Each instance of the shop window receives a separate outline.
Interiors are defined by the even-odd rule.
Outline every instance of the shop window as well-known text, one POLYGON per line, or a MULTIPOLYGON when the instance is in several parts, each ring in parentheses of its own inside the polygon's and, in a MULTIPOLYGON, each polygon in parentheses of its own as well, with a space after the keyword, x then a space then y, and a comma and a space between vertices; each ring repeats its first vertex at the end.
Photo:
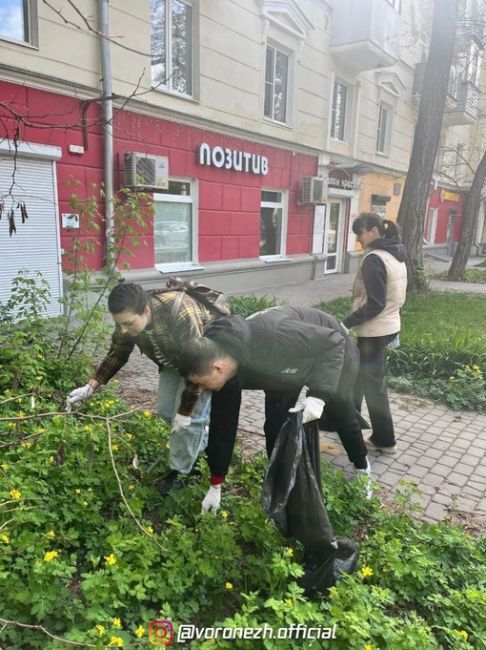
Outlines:
POLYGON ((391 198, 390 196, 384 196, 373 194, 371 198, 371 211, 376 214, 380 215, 384 220, 386 217, 386 209, 387 205, 391 198))
POLYGON ((265 79, 264 116, 271 120, 282 123, 288 123, 289 119, 289 82, 290 58, 289 54, 278 48, 267 44, 266 52, 265 79))
POLYGON ((187 263, 192 264, 194 257, 193 230, 193 190, 191 181, 170 180, 168 193, 154 193, 154 255, 155 265, 171 265, 183 267, 187 263))
POLYGON ((190 96, 194 95, 194 54, 197 50, 196 45, 196 21, 198 14, 198 0, 151 0, 151 23, 152 27, 151 42, 151 56, 152 84, 154 88, 168 90, 184 95, 190 96))
POLYGON ((390 106, 384 103, 380 103, 378 110, 377 137, 376 135, 376 151, 381 154, 388 155, 390 146, 391 126, 392 110, 390 106))
POLYGON ((338 79, 336 79, 334 84, 331 119, 331 138, 345 142, 347 131, 347 123, 349 119, 350 97, 351 91, 349 85, 338 79))
POLYGON ((264 258, 269 257, 280 257, 284 256, 286 252, 285 241, 287 229, 287 218, 286 195, 284 192, 269 190, 263 190, 261 197, 260 245, 260 256, 264 258))
POLYGON ((0 5, 0 38, 4 37, 16 41, 37 45, 37 6, 35 0, 4 0, 0 5))

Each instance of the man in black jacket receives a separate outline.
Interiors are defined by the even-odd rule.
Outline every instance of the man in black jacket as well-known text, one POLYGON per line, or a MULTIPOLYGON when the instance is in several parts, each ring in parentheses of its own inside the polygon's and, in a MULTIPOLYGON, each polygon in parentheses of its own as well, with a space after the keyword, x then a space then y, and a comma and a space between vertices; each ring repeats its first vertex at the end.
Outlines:
POLYGON ((326 412, 334 422, 339 436, 350 460, 358 471, 370 475, 370 466, 353 399, 353 389, 359 366, 359 356, 357 348, 334 317, 319 310, 308 308, 276 307, 252 315, 246 320, 238 316, 223 318, 211 324, 206 328, 204 337, 189 342, 181 353, 179 369, 182 375, 201 388, 213 391, 207 455, 211 474, 211 487, 203 502, 203 510, 218 509, 220 505, 221 488, 231 460, 237 429, 242 389, 264 390, 265 394, 265 422, 264 427, 267 453, 269 458, 277 436, 290 408, 294 407, 303 386, 307 386, 308 392, 303 404, 303 422, 319 419, 326 403, 326 412))

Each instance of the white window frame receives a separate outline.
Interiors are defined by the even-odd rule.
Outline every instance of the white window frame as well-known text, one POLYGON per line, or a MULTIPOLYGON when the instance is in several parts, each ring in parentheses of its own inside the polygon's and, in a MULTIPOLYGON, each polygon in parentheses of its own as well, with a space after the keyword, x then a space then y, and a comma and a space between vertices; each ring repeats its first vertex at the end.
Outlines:
POLYGON ((21 5, 22 5, 24 24, 24 38, 18 39, 3 33, 0 29, 0 40, 3 40, 26 46, 38 47, 38 25, 37 0, 22 0, 21 5))
POLYGON ((286 190, 276 188, 262 187, 261 192, 261 198, 264 192, 280 193, 282 199, 278 202, 260 200, 260 220, 261 218, 261 208, 282 208, 282 219, 280 239, 280 253, 271 255, 260 255, 259 257, 262 261, 269 262, 287 259, 286 251, 288 224, 288 191, 286 190))
POLYGON ((429 210, 425 225, 424 239, 427 244, 434 244, 435 242, 437 226, 438 216, 438 207, 429 208, 429 210))
POLYGON ((378 105, 377 128, 375 147, 376 153, 384 156, 388 156, 390 151, 392 127, 393 115, 393 107, 389 104, 385 102, 380 102, 378 105), (384 133, 382 133, 383 129, 382 118, 383 120, 383 111, 386 111, 386 119, 384 133), (378 148, 382 142, 382 149, 378 148))
POLYGON ((268 40, 265 46, 264 66, 263 67, 264 72, 263 85, 263 116, 265 120, 275 124, 286 125, 290 125, 292 118, 293 75, 294 59, 295 53, 291 50, 274 41, 268 40), (265 103, 267 83, 266 72, 268 51, 270 47, 275 53, 279 52, 287 57, 287 83, 285 101, 285 119, 282 121, 274 117, 275 113, 275 100, 274 83, 275 75, 276 55, 274 60, 272 97, 271 108, 271 115, 265 115, 265 103))
POLYGON ((352 86, 341 78, 335 77, 332 90, 331 105, 330 135, 331 139, 345 143, 348 141, 348 136, 352 114, 352 86), (338 85, 346 89, 346 99, 344 109, 344 113, 342 133, 342 137, 338 137, 341 135, 337 132, 337 125, 336 127, 338 111, 337 95, 338 85))
POLYGON ((191 238, 192 260, 187 261, 167 262, 155 263, 155 235, 154 238, 154 268, 162 272, 169 272, 190 270, 203 268, 198 263, 198 249, 197 245, 198 241, 197 224, 198 221, 196 217, 197 211, 197 183, 196 179, 177 177, 170 177, 169 182, 180 182, 189 184, 190 188, 190 195, 183 195, 163 193, 153 193, 153 202, 190 204, 192 206, 191 215, 191 238))
POLYGON ((197 98, 199 87, 198 83, 199 79, 199 4, 199 0, 151 0, 152 5, 155 2, 161 3, 165 1, 166 7, 165 39, 166 47, 165 59, 166 61, 166 80, 162 82, 154 80, 154 75, 152 70, 152 90, 167 92, 181 97, 190 98, 197 98), (173 72, 172 67, 172 9, 174 1, 178 1, 191 7, 192 11, 190 76, 191 80, 189 92, 183 93, 172 87, 171 81, 173 72))

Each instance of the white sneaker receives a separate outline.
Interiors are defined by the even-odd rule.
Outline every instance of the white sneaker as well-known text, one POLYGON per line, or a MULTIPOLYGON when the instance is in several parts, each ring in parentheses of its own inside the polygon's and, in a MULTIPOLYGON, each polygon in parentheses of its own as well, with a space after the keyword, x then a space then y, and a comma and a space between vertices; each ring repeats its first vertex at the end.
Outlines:
POLYGON ((356 477, 362 476, 367 477, 363 481, 363 486, 365 493, 366 499, 369 500, 373 497, 372 477, 371 470, 371 465, 368 458, 366 458, 367 465, 366 468, 360 469, 356 469, 356 477))

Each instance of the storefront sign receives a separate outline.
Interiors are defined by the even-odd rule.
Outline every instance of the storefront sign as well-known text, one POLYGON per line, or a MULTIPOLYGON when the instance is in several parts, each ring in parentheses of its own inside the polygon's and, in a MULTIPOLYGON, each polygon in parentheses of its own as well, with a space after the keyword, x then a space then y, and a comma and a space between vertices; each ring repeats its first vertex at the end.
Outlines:
POLYGON ((334 170, 330 172, 329 176, 324 176, 324 180, 328 183, 328 187, 331 188, 346 190, 353 190, 353 191, 362 189, 362 183, 359 181, 354 181, 350 176, 345 170, 334 170))
POLYGON ((267 175, 269 170, 268 159, 264 156, 218 146, 210 147, 207 143, 203 143, 199 146, 198 159, 200 165, 204 165, 260 175, 267 175))
POLYGON ((461 195, 457 193, 444 190, 442 191, 441 192, 441 201, 461 202, 461 195))

